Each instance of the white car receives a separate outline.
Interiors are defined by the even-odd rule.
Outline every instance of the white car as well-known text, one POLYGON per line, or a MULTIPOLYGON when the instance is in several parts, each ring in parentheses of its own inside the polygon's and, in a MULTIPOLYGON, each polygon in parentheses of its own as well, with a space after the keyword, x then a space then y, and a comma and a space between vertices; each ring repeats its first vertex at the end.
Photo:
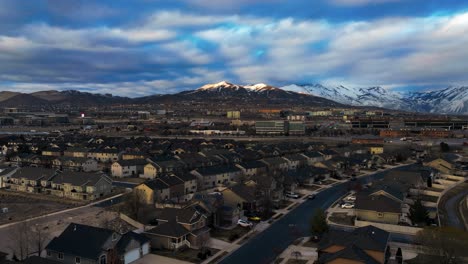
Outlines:
POLYGON ((242 219, 239 219, 238 221, 238 225, 242 226, 243 227, 252 227, 253 225, 252 223, 242 219))
POLYGON ((350 201, 356 201, 356 197, 354 196, 349 196, 345 198, 345 200, 350 201))
POLYGON ((354 204, 346 203, 344 204, 342 204, 341 207, 343 209, 350 209, 354 208, 354 204))
POLYGON ((286 195, 285 196, 289 198, 293 198, 296 199, 300 197, 298 194, 292 192, 288 192, 284 194, 286 195))

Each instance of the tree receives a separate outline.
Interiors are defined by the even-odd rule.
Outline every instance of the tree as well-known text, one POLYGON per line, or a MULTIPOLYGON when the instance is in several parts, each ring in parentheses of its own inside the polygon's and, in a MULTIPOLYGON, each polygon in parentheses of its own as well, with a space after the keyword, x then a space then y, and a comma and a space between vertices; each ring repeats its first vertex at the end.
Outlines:
POLYGON ((425 263, 455 264, 461 263, 465 263, 463 258, 468 256, 467 248, 468 250, 468 232, 452 227, 425 227, 423 230, 418 232, 414 241, 419 244, 420 249, 424 254, 421 256, 428 255, 429 256, 425 263), (435 258, 434 255, 436 255, 440 258, 435 258))
POLYGON ((124 204, 128 212, 129 216, 137 220, 140 214, 140 212, 144 205, 143 202, 144 198, 142 194, 141 194, 139 190, 135 189, 133 192, 127 195, 124 204))
POLYGON ((441 152, 448 152, 450 151, 450 147, 447 143, 443 142, 440 143, 440 148, 441 152))
POLYGON ((427 187, 431 188, 432 186, 432 177, 428 177, 427 180, 427 187))
POLYGON ((314 212, 314 216, 312 218, 311 223, 310 230, 313 235, 317 235, 320 236, 329 231, 329 227, 326 220, 326 214, 324 210, 320 208, 319 208, 314 212))
POLYGON ((395 258, 398 264, 402 264, 403 263, 403 259, 402 252, 401 248, 399 247, 396 253, 395 258))
POLYGON ((420 225, 420 224, 424 225, 428 223, 429 218, 428 214, 428 210, 422 205, 421 199, 418 198, 410 207, 408 216, 412 222, 413 225, 420 225))
POLYGON ((32 249, 37 251, 38 256, 41 256, 41 253, 44 249, 49 238, 49 233, 38 225, 37 224, 31 227, 31 236, 30 240, 32 244, 32 249))
POLYGON ((22 222, 20 223, 15 225, 10 233, 10 237, 11 241, 10 247, 13 252, 14 255, 21 261, 27 258, 29 254, 30 250, 30 230, 31 230, 28 225, 27 222, 22 222))

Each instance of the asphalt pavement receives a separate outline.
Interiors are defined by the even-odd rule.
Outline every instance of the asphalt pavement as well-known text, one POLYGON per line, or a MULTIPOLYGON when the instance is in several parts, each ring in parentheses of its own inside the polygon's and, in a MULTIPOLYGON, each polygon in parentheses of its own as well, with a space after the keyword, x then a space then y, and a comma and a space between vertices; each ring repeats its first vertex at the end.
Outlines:
MULTIPOLYGON (((251 239, 238 249, 220 261, 222 264, 255 263, 270 263, 294 241, 298 238, 310 235, 309 227, 314 211, 318 208, 326 209, 347 192, 348 183, 343 183, 329 188, 318 193, 315 199, 306 201, 275 222, 266 230, 251 239)), ((358 178, 361 183, 365 183, 370 180, 381 179, 389 170, 358 178)), ((402 242, 406 243, 411 241, 411 236, 396 234, 392 234, 392 239, 397 242, 402 242)), ((396 168, 396 170, 401 170, 414 165, 409 165, 402 167, 396 168)))

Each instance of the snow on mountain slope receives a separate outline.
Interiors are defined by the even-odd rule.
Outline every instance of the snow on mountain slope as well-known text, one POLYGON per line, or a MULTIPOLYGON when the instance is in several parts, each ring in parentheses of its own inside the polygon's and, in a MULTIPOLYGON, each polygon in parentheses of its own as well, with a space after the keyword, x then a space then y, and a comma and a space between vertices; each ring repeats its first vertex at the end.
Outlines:
POLYGON ((205 85, 192 92, 194 93, 203 91, 220 93, 225 95, 233 93, 244 94, 245 96, 254 94, 268 96, 289 96, 294 93, 313 95, 343 104, 357 106, 371 106, 391 109, 421 112, 452 114, 468 114, 468 87, 464 86, 458 87, 450 87, 440 90, 424 92, 402 93, 389 90, 378 86, 370 87, 348 87, 340 85, 335 87, 318 84, 299 85, 293 84, 278 88, 263 83, 248 85, 238 85, 223 81, 218 83, 205 85))
POLYGON ((282 87, 281 89, 300 92, 300 91, 336 101, 345 104, 359 106, 372 106, 388 108, 399 108, 406 107, 406 104, 401 95, 401 94, 389 91, 381 87, 357 88, 346 87, 341 85, 336 87, 329 87, 318 84, 308 85, 296 85, 295 84, 282 87))

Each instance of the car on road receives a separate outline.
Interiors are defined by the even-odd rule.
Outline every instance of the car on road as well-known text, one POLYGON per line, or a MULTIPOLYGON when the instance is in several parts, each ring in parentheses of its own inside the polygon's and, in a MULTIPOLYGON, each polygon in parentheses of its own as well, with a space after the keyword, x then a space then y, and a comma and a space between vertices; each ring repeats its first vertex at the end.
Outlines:
POLYGON ((238 220, 238 225, 239 225, 243 227, 252 227, 253 225, 251 222, 241 219, 238 220))
POLYGON ((312 200, 316 198, 316 194, 311 194, 306 197, 311 200, 312 200))
POLYGON ((342 204, 341 207, 343 209, 350 209, 354 208, 354 204, 348 203, 344 203, 346 204, 342 204))
POLYGON ((293 192, 287 192, 286 191, 285 196, 289 198, 293 198, 296 199, 300 197, 299 195, 293 192))
POLYGON ((350 201, 356 201, 356 197, 354 196, 349 196, 345 198, 345 200, 350 201))

